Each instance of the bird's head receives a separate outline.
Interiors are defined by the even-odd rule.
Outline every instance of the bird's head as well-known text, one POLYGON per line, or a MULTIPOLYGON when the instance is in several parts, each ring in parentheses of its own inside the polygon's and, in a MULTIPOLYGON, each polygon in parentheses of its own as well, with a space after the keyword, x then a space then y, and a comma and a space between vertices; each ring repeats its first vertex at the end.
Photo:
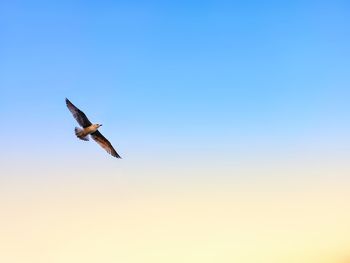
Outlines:
POLYGON ((93 124, 94 128, 98 129, 98 128, 102 126, 102 124, 93 124))

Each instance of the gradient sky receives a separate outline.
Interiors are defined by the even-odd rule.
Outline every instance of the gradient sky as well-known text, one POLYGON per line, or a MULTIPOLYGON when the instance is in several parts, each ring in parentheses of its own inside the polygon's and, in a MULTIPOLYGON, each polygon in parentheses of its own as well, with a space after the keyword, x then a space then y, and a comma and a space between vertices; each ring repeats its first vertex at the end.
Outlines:
POLYGON ((11 248, 1 261, 8 262, 112 262, 266 262, 319 262, 343 262, 347 256, 350 232, 346 224, 350 219, 349 209, 350 103, 349 75, 350 63, 350 4, 345 1, 38 1, 5 1, 0 1, 0 117, 3 124, 0 160, 0 195, 4 221, 0 227, 7 234, 0 236, 0 243, 11 248), (104 124, 100 131, 115 145, 123 160, 114 160, 96 145, 75 140, 73 132, 76 124, 65 105, 65 96, 85 112, 91 121, 104 124), (116 237, 118 232, 128 240, 125 244, 116 237), (121 209, 124 214, 121 219, 114 209, 121 209), (42 255, 39 248, 49 240, 42 255), (99 216, 92 220, 90 215, 98 212, 99 216), (116 253, 115 248, 122 244, 123 249, 116 253), (60 222, 55 215, 66 216, 60 222), (196 240, 198 233, 208 234, 196 240), (79 230, 70 236, 75 225, 79 230), (109 235, 106 226, 113 229, 109 235), (135 226, 143 235, 137 235, 135 226), (174 221, 175 213, 180 219, 174 221), (65 246, 71 238, 73 243, 65 246))

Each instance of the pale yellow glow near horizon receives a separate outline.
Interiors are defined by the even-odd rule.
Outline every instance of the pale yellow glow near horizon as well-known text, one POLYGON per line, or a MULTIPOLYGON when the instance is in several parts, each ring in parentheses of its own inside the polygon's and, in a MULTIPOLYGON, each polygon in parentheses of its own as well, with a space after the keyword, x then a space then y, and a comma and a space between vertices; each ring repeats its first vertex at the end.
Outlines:
POLYGON ((97 190, 91 185, 79 185, 74 187, 52 186, 47 190, 29 192, 19 195, 3 194, 0 203, 1 210, 0 239, 0 262, 13 263, 71 263, 82 262, 86 263, 101 262, 107 263, 178 262, 192 263, 197 262, 282 263, 348 263, 350 247, 350 212, 348 202, 350 195, 347 187, 336 184, 308 184, 302 188, 273 185, 233 185, 217 184, 211 187, 206 184, 183 187, 164 182, 159 185, 129 185, 127 191, 116 184, 114 191, 105 191, 103 186, 97 190))

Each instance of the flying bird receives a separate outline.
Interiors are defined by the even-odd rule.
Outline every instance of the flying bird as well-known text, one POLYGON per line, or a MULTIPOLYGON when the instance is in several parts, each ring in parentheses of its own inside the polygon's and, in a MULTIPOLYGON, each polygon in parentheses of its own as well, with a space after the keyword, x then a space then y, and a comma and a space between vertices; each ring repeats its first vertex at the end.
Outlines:
POLYGON ((108 152, 108 153, 117 158, 121 158, 112 145, 98 130, 98 128, 102 126, 102 124, 92 124, 84 113, 80 110, 66 98, 66 104, 71 113, 78 123, 82 128, 75 127, 75 135, 80 139, 85 141, 89 141, 89 135, 90 135, 92 139, 96 141, 100 146, 108 152))

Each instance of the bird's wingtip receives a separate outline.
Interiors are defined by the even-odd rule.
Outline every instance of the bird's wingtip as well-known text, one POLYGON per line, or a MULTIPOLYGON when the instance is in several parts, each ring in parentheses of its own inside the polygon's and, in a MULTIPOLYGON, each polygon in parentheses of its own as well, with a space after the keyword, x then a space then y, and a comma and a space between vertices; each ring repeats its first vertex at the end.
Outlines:
POLYGON ((72 104, 68 98, 65 98, 65 101, 67 105, 68 105, 72 104))

